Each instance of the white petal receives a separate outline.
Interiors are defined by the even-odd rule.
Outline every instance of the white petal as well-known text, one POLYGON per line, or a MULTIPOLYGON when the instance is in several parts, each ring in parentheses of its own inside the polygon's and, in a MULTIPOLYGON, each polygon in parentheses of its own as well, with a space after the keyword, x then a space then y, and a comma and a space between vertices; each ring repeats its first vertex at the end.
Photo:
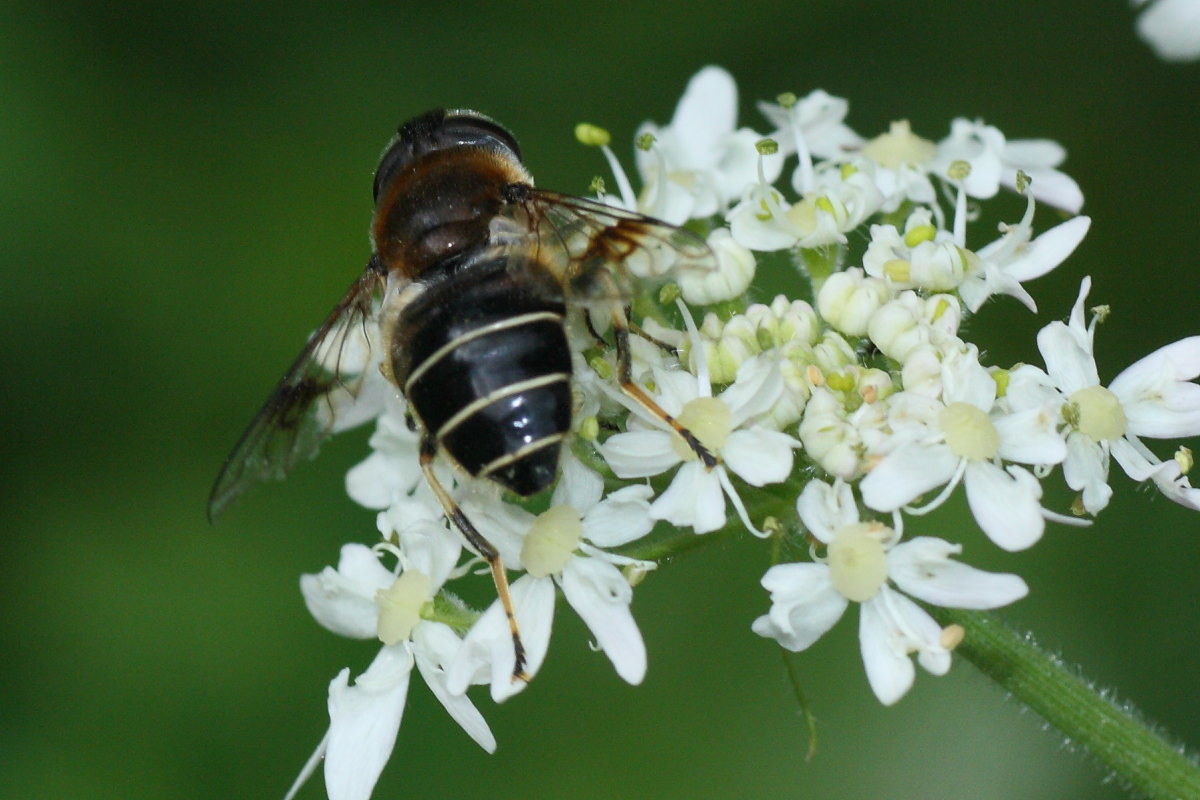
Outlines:
POLYGON ((668 488, 651 504, 649 513, 652 519, 665 520, 677 526, 692 527, 695 533, 705 533, 717 530, 724 526, 726 520, 724 495, 716 472, 707 470, 699 461, 690 461, 681 466, 668 488))
POLYGON ((878 699, 887 706, 897 701, 911 688, 915 671, 908 655, 915 651, 921 664, 930 674, 944 675, 950 668, 950 654, 940 643, 942 629, 929 615, 912 601, 885 585, 878 594, 862 605, 860 623, 860 644, 869 682, 878 699))
POLYGON ((671 127, 690 157, 688 166, 694 168, 704 165, 714 157, 722 137, 732 132, 735 128, 737 111, 737 93, 736 84, 730 73, 720 67, 709 66, 701 69, 690 80, 672 118, 671 127))
POLYGON ((1107 484, 1108 472, 1108 456, 1100 445, 1082 433, 1074 432, 1067 437, 1068 454, 1063 463, 1063 472, 1064 480, 1071 489, 1080 492, 1085 510, 1094 516, 1106 507, 1113 493, 1111 487, 1107 484))
POLYGON ((564 448, 560 461, 561 474, 552 496, 551 505, 569 504, 582 515, 587 514, 600 500, 603 494, 603 479, 598 473, 584 465, 568 448, 564 448))
POLYGON ((770 252, 790 247, 797 242, 798 235, 793 226, 773 215, 769 220, 763 220, 758 217, 753 206, 745 205, 737 207, 731 211, 727 218, 731 235, 736 243, 751 250, 757 251, 770 252))
POLYGON ((679 463, 681 459, 672 446, 671 434, 658 430, 619 433, 609 437, 598 449, 616 475, 622 478, 641 478, 659 474, 679 463))
POLYGON ((631 485, 610 493, 606 499, 587 512, 582 521, 584 538, 600 547, 613 547, 638 539, 650 532, 654 524, 649 514, 649 499, 654 491, 647 485, 631 485))
POLYGON ((1041 538, 1045 524, 1040 504, 1041 488, 1035 477, 1024 469, 1013 466, 1008 468, 1008 473, 992 463, 984 462, 972 462, 967 468, 964 480, 969 507, 981 528, 995 544, 1009 551, 1025 549, 1041 538))
POLYGON ((365 673, 358 677, 353 687, 347 686, 349 670, 344 670, 331 682, 329 692, 329 710, 331 721, 325 760, 325 778, 329 800, 368 800, 394 746, 405 704, 413 658, 405 644, 383 648, 365 673))
POLYGON ((632 598, 632 590, 628 582, 617 568, 598 559, 577 557, 571 559, 563 570, 561 585, 565 598, 588 626, 600 647, 608 656, 618 674, 630 684, 639 684, 646 673, 646 652, 642 637, 629 609, 632 598))
POLYGON ((1067 456, 1067 448, 1063 436, 1056 430, 1054 418, 1049 415, 1045 409, 1039 407, 1027 409, 992 419, 993 424, 1000 436, 999 456, 1005 460, 1028 464, 1044 465, 1061 463, 1067 456))
POLYGON ((771 605, 769 613, 755 620, 751 629, 758 635, 776 639, 780 645, 794 652, 799 652, 809 647, 841 618, 849 601, 834 588, 827 565, 811 563, 777 564, 766 571, 761 583, 771 594, 771 605))
POLYGON ((1052 168, 1061 164, 1066 159, 1066 149, 1057 141, 1046 139, 1019 139, 1007 141, 1004 148, 1004 159, 1011 164, 1028 169, 1039 168, 1052 168))
POLYGON ((458 532, 449 530, 443 511, 431 495, 400 499, 377 517, 377 525, 383 537, 389 539, 395 537, 400 543, 401 555, 400 562, 405 570, 418 570, 431 579, 431 592, 435 593, 450 576, 458 562, 463 548, 463 539, 458 532))
POLYGON ((1112 440, 1109 444, 1111 455, 1118 463, 1130 478, 1136 481, 1145 481, 1165 472, 1172 473, 1171 478, 1178 474, 1179 468, 1175 461, 1164 462, 1144 447, 1135 446, 1136 439, 1132 441, 1126 438, 1112 440))
POLYGON ((996 383, 990 374, 978 361, 978 349, 973 345, 969 345, 964 348, 952 350, 945 355, 942 368, 943 402, 947 404, 954 402, 965 402, 978 408, 986 413, 990 411, 995 402, 997 391, 996 383))
POLYGON ((354 501, 367 508, 374 509, 385 509, 393 499, 401 482, 401 471, 391 457, 377 451, 348 470, 345 481, 346 492, 354 501))
POLYGON ((896 641, 897 637, 883 605, 881 595, 877 595, 861 605, 859 632, 860 647, 867 678, 872 690, 881 703, 890 706, 903 697, 911 687, 915 677, 915 668, 903 644, 896 641))
POLYGON ((1158 0, 1139 17, 1136 23, 1139 35, 1151 46, 1159 57, 1168 61, 1188 61, 1200 58, 1200 6, 1192 0, 1158 0))
POLYGON ((396 576, 381 564, 370 548, 356 543, 342 546, 338 569, 327 567, 320 573, 302 575, 300 585, 307 607, 319 624, 337 634, 353 638, 368 639, 377 636, 378 608, 374 601, 376 592, 391 585, 396 576))
MULTIPOLYGON (((446 687, 451 694, 463 694, 469 685, 476 683, 490 683, 493 700, 499 702, 521 691, 526 683, 512 678, 515 659, 512 636, 502 605, 498 598, 479 618, 464 638, 460 648, 446 668, 446 687)), ((509 586, 526 656, 526 673, 532 677, 539 670, 548 649, 554 610, 555 592, 552 578, 536 578, 526 575, 509 586)))
POLYGON ((831 485, 817 480, 808 481, 797 500, 797 508, 800 519, 810 533, 825 544, 831 542, 840 528, 859 522, 859 514, 850 485, 839 479, 831 485))
POLYGON ((1048 324, 1037 335, 1038 348, 1045 362, 1047 370, 1061 391, 1068 395, 1082 388, 1099 385, 1099 378, 1092 353, 1065 324, 1056 321, 1048 324))
POLYGON ((782 374, 779 363, 776 359, 764 356, 755 356, 746 360, 738 367, 734 383, 718 396, 730 410, 730 424, 736 428, 748 420, 770 411, 781 395, 784 387, 782 374))
MULTIPOLYGON (((1031 168, 1024 171, 1031 179, 1027 189, 1038 201, 1073 214, 1078 214, 1082 208, 1084 199, 1081 189, 1075 180, 1059 170, 1031 168)), ((1015 173, 1014 179, 1009 185, 1015 189, 1015 173)))
MULTIPOLYGON (((521 569, 520 553, 527 533, 535 518, 531 513, 513 503, 504 502, 500 497, 494 483, 476 480, 466 485, 459 497, 460 506, 470 521, 481 531, 485 531, 488 539, 498 551, 505 565, 513 569, 521 569)), ((456 534, 455 539, 462 541, 456 534)))
POLYGON ((962 547, 934 537, 918 537, 898 545, 890 550, 887 558, 889 578, 901 589, 920 600, 943 607, 971 609, 990 609, 1009 604, 1025 596, 1029 592, 1026 583, 1017 575, 986 572, 952 560, 950 556, 961 552, 962 547))
POLYGON ((1200 435, 1200 386, 1188 382, 1200 375, 1200 336, 1184 339, 1160 348, 1123 371, 1109 385, 1110 390, 1119 397, 1127 417, 1130 432, 1136 435, 1157 438, 1187 437, 1200 435))
MULTIPOLYGON (((653 368, 653 373, 657 389, 656 399, 662 409, 672 416, 678 416, 687 403, 700 396, 702 391, 708 392, 709 387, 703 387, 696 376, 682 369, 653 368)), ((641 406, 637 405, 638 411, 654 424, 660 424, 657 417, 650 414, 641 406)))
POLYGON ((747 430, 736 430, 731 433, 721 451, 721 455, 730 469, 741 478, 755 487, 785 481, 791 473, 793 462, 793 438, 785 434, 756 426, 747 430))
POLYGON ((1044 232, 1032 242, 1028 244, 1020 256, 1007 264, 1005 270, 1012 277, 1023 282, 1042 276, 1059 265, 1073 252, 1089 230, 1091 219, 1085 216, 1079 216, 1066 221, 1044 232))
POLYGON ((465 694, 453 694, 447 688, 445 666, 453 660, 461 645, 461 640, 448 626, 441 623, 426 621, 414 628, 412 649, 417 666, 430 689, 451 716, 478 745, 491 754, 496 750, 496 741, 485 720, 465 694))
POLYGON ((945 484, 953 477, 959 461, 947 445, 926 446, 918 443, 906 443, 886 456, 865 476, 859 486, 863 501, 868 507, 880 511, 894 511, 910 503, 923 493, 945 484))

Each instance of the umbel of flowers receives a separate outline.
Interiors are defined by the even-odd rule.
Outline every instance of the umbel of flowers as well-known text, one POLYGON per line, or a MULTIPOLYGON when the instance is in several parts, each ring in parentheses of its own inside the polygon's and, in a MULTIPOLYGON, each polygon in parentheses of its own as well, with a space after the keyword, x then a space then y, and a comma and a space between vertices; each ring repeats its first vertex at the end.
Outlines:
MULTIPOLYGON (((659 520, 700 537, 722 529, 785 542, 775 551, 808 556, 770 567, 762 578, 765 612, 746 627, 794 652, 810 647, 855 605, 866 680, 882 704, 896 703, 914 683, 914 660, 931 674, 945 674, 963 629, 941 626, 915 601, 949 608, 994 609, 1022 598, 1028 587, 1018 575, 985 573, 958 560, 963 545, 915 533, 916 524, 961 486, 974 519, 995 545, 1010 551, 1032 547, 1054 525, 1085 525, 1109 503, 1111 462, 1181 505, 1200 510, 1200 493, 1186 479, 1192 455, 1183 447, 1164 460, 1142 441, 1200 435, 1200 337, 1187 338, 1151 353, 1105 383, 1094 360, 1095 332, 1108 308, 1088 308, 1088 277, 1067 320, 1045 325, 1026 364, 990 364, 961 333, 962 321, 999 294, 1037 310, 1027 284, 1067 260, 1089 229, 1078 184, 1059 170, 1065 150, 1051 140, 1011 140, 984 122, 956 118, 939 142, 922 138, 903 120, 870 139, 847 127, 848 102, 820 91, 759 103, 766 130, 738 127, 736 84, 724 70, 709 66, 692 78, 668 125, 645 123, 635 138, 638 192, 599 128, 580 126, 580 140, 603 147, 618 194, 597 193, 603 201, 704 233, 719 265, 710 273, 684 275, 636 300, 634 321, 650 336, 633 341, 634 379, 718 458, 707 467, 681 439, 616 388, 613 356, 582 332, 576 366, 576 430, 548 505, 517 505, 494 487, 446 470, 442 479, 511 569, 515 608, 533 678, 547 655, 558 597, 580 616, 620 677, 636 685, 646 673, 646 648, 630 608, 635 587, 656 563, 632 556, 659 520), (1001 189, 1024 195, 1025 213, 991 233, 967 224, 1001 189), (1041 504, 1046 480, 1063 481, 1077 494, 1072 508, 1052 509, 1041 504), (795 287, 765 303, 751 303, 756 280, 795 287), (1073 216, 1043 231, 1034 227, 1038 203, 1073 216)), ((376 642, 379 653, 353 681, 345 668, 329 684, 330 728, 296 786, 324 759, 327 790, 333 800, 368 798, 393 748, 414 667, 466 734, 491 753, 497 742, 465 690, 486 683, 497 702, 519 691, 509 626, 498 603, 480 612, 456 599, 455 582, 486 580, 420 476, 416 435, 405 425, 403 400, 392 396, 378 409, 371 455, 346 476, 350 497, 379 513, 375 544, 347 543, 337 566, 301 578, 303 596, 316 621, 335 633, 376 642)))

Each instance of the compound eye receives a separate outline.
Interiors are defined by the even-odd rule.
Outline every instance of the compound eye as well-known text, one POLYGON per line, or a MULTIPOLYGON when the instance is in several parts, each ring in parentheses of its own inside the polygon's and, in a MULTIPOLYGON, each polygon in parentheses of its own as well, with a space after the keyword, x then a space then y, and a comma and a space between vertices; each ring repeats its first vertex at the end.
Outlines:
POLYGON ((415 157, 414 142, 403 136, 396 136, 381 158, 375 174, 373 189, 373 199, 377 202, 382 190, 400 170, 412 163, 415 157))
POLYGON ((443 146, 465 146, 507 151, 521 161, 521 153, 519 145, 511 133, 490 118, 472 111, 452 111, 447 113, 442 133, 445 138, 443 146))

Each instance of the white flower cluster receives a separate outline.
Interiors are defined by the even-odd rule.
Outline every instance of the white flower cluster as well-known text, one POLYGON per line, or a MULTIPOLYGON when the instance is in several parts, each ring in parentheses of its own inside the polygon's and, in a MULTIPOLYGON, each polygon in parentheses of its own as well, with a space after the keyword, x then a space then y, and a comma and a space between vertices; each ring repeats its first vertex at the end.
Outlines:
MULTIPOLYGON (((634 379, 717 459, 705 464, 677 433, 616 388, 611 354, 595 348, 576 359, 576 440, 563 451, 561 479, 541 514, 506 501, 494 486, 445 471, 444 483, 517 576, 511 591, 532 677, 545 660, 558 592, 581 617, 621 678, 636 685, 646 673, 646 648, 630 610, 633 588, 655 564, 632 556, 658 520, 701 534, 732 529, 788 540, 781 552, 810 552, 810 560, 773 565, 762 578, 771 605, 752 630, 796 652, 812 645, 854 603, 859 605, 860 643, 869 686, 885 705, 900 700, 914 681, 913 653, 929 673, 944 674, 963 630, 940 627, 917 602, 971 610, 1003 607, 1028 593, 1020 576, 982 572, 956 561, 961 545, 926 536, 905 538, 905 519, 933 511, 962 483, 971 512, 988 538, 1007 551, 1029 548, 1042 537, 1047 522, 1081 525, 1108 504, 1110 458, 1136 481, 1150 481, 1175 502, 1200 510, 1200 492, 1187 482, 1190 452, 1162 461, 1141 440, 1200 435, 1200 336, 1161 348, 1102 385, 1093 356, 1094 332, 1106 309, 1087 310, 1088 278, 1067 322, 1051 322, 1036 339, 1044 365, 990 365, 960 333, 961 322, 994 295, 1010 295, 1035 311, 1026 283, 1062 264, 1086 235, 1090 219, 1079 215, 1035 235, 1036 202, 1077 215, 1083 198, 1075 182, 1057 169, 1066 153, 1049 140, 1009 140, 995 127, 959 118, 939 143, 921 139, 902 121, 870 140, 845 125, 848 102, 819 91, 759 105, 773 130, 768 138, 736 124, 737 89, 727 72, 711 66, 693 77, 668 126, 645 125, 638 135, 637 165, 644 189, 637 195, 612 152, 604 148, 621 193, 611 203, 705 230, 720 267, 714 274, 679 277, 681 301, 635 323, 667 349, 634 337, 634 379), (762 254, 777 251, 798 270, 797 297, 750 305, 746 295, 762 254), (1026 213, 993 237, 968 235, 970 216, 1003 186, 1026 195, 1026 213), (1071 510, 1043 507, 1042 485, 1056 467, 1078 498, 1071 510), (787 188, 775 185, 794 156, 787 188)), ((483 683, 501 701, 527 685, 512 679, 515 655, 507 620, 498 602, 480 614, 467 608, 445 587, 480 573, 420 476, 416 441, 397 399, 378 420, 371 455, 346 478, 351 497, 378 511, 379 545, 346 545, 338 566, 300 581, 305 600, 317 621, 337 634, 381 641, 375 661, 351 683, 346 669, 329 686, 330 730, 302 778, 324 757, 328 795, 338 800, 369 797, 395 741, 414 664, 450 714, 490 753, 496 741, 465 691, 483 683)))

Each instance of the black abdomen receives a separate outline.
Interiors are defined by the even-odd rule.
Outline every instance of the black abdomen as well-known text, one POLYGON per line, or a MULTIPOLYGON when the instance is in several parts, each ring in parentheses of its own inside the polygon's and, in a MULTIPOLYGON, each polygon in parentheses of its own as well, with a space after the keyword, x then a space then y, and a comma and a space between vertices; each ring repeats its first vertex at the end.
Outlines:
POLYGON ((520 263, 516 269, 508 256, 485 260, 468 259, 448 267, 401 313, 394 336, 391 356, 394 374, 423 428, 470 474, 491 478, 523 497, 547 488, 555 480, 561 443, 570 429, 572 404, 570 351, 563 326, 565 307, 556 283, 535 264, 520 263))

